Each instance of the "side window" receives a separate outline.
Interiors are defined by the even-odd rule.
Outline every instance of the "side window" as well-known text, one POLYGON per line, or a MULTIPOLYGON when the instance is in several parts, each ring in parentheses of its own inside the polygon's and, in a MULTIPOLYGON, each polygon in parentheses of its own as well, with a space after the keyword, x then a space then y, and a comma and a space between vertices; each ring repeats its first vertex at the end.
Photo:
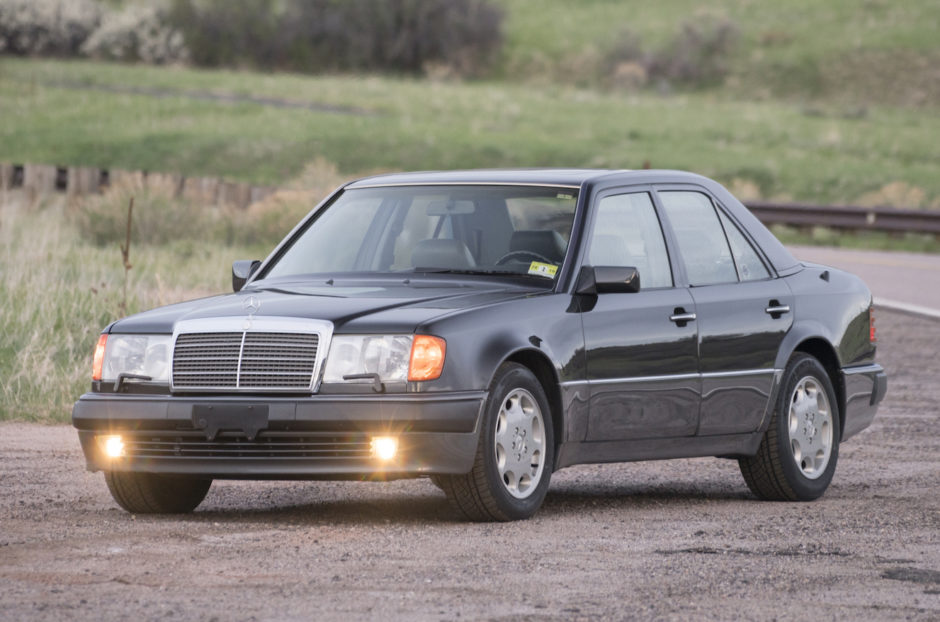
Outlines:
POLYGON ((766 279, 770 277, 768 270, 760 259, 757 253, 741 232, 727 216, 719 210, 719 216, 728 238, 733 256, 738 269, 739 276, 741 281, 753 281, 766 279))
POLYGON ((728 243, 714 207, 709 197, 699 192, 681 191, 660 191, 659 194, 670 222, 676 235, 690 285, 697 286, 738 282, 737 274, 728 243))
POLYGON ((669 287, 673 285, 669 260, 661 227, 648 192, 606 196, 597 203, 594 226, 590 241, 588 260, 591 265, 602 266, 635 266, 640 274, 640 281, 642 289, 669 287))

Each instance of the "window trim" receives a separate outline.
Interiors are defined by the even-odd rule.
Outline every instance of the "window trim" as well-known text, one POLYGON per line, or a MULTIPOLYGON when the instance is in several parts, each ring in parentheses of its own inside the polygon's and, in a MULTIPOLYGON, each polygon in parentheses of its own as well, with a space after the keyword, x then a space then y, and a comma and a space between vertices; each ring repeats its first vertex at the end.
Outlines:
POLYGON ((719 209, 713 205, 717 209, 719 223, 724 231, 725 237, 729 245, 729 248, 736 271, 739 283, 758 282, 770 280, 774 278, 764 259, 740 228, 728 215, 725 210, 719 209), (754 253, 758 260, 764 268, 768 276, 758 279, 746 279, 742 278, 741 269, 734 251, 733 245, 730 241, 730 237, 725 226, 725 222, 722 215, 730 224, 742 237, 745 243, 754 253))
MULTIPOLYGON (((713 193, 703 186, 691 183, 683 183, 668 182, 652 184, 653 191, 657 205, 665 216, 663 225, 669 229, 668 240, 674 243, 676 257, 682 257, 682 253, 671 222, 665 212, 665 208, 658 193, 676 191, 697 192, 703 194, 711 201, 714 210, 718 210, 728 218, 754 250, 770 276, 766 279, 751 281, 742 281, 732 251, 732 259, 735 265, 736 276, 738 277, 737 283, 762 282, 776 279, 780 277, 762 249, 750 233, 724 204, 717 199, 713 193)), ((681 263, 682 264, 685 287, 708 287, 712 285, 692 286, 684 273, 684 259, 681 263)), ((718 219, 730 251, 732 247, 719 217, 718 219)), ((715 285, 728 285, 733 283, 712 284, 715 285)))
MULTIPOLYGON (((588 261, 591 239, 596 221, 599 202, 608 197, 629 194, 646 193, 650 200, 663 237, 670 273, 672 277, 673 284, 667 287, 645 288, 642 284, 642 276, 640 294, 644 291, 656 291, 680 288, 686 286, 684 268, 675 259, 672 231, 664 220, 662 210, 655 193, 654 186, 650 184, 631 184, 625 185, 607 186, 594 190, 587 200, 587 213, 581 232, 576 264, 579 268, 590 265, 588 261)), ((568 289, 572 293, 578 279, 572 279, 568 289)))

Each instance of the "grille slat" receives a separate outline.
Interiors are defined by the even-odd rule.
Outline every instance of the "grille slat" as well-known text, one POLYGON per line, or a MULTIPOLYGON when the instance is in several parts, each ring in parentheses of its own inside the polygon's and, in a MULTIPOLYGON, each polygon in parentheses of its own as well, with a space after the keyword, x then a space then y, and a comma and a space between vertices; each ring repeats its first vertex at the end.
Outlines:
POLYGON ((242 390, 302 390, 310 388, 316 367, 319 342, 319 333, 301 333, 248 331, 244 332, 205 332, 183 333, 178 336, 174 349, 173 364, 173 389, 207 390, 236 388, 242 390))
POLYGON ((318 460, 351 459, 369 458, 371 454, 369 438, 360 434, 348 437, 298 435, 294 436, 274 436, 262 432, 254 442, 243 436, 224 435, 212 441, 208 441, 200 434, 177 435, 172 433, 131 435, 125 438, 125 450, 128 456, 134 458, 151 458, 234 457, 278 459, 308 458, 318 460))

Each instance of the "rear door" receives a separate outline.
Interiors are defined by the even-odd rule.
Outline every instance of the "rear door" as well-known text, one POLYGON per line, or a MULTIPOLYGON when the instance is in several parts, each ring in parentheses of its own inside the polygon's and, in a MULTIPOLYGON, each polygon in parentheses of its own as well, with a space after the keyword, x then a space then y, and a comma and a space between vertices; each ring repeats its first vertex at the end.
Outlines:
POLYGON ((713 198, 703 190, 686 187, 657 187, 657 194, 674 234, 685 270, 697 315, 699 348, 698 357, 702 383, 702 397, 698 433, 702 436, 751 432, 757 430, 764 414, 775 378, 774 362, 782 340, 792 324, 794 298, 784 280, 774 277, 769 266, 739 226, 713 198))

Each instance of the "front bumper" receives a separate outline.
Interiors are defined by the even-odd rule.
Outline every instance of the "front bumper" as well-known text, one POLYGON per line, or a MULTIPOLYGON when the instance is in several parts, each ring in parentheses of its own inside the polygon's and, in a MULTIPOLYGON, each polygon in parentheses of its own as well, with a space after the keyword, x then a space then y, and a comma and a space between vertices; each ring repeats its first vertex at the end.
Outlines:
POLYGON ((887 377, 883 368, 878 363, 855 367, 850 367, 842 369, 845 391, 845 412, 843 417, 844 427, 841 440, 845 440, 867 428, 873 421, 879 404, 885 396, 887 389, 887 377))
POLYGON ((189 397, 92 393, 84 394, 73 408, 72 421, 79 434, 88 469, 194 475, 222 479, 391 479, 437 473, 444 474, 467 473, 473 466, 485 391, 438 394, 361 395, 321 395, 299 398, 244 396, 189 397), (369 444, 373 436, 397 436, 399 448, 395 459, 384 462, 372 457, 369 444), (119 458, 108 458, 96 436, 121 434, 127 454, 119 458), (217 419, 206 425, 206 413, 217 413, 217 419))

